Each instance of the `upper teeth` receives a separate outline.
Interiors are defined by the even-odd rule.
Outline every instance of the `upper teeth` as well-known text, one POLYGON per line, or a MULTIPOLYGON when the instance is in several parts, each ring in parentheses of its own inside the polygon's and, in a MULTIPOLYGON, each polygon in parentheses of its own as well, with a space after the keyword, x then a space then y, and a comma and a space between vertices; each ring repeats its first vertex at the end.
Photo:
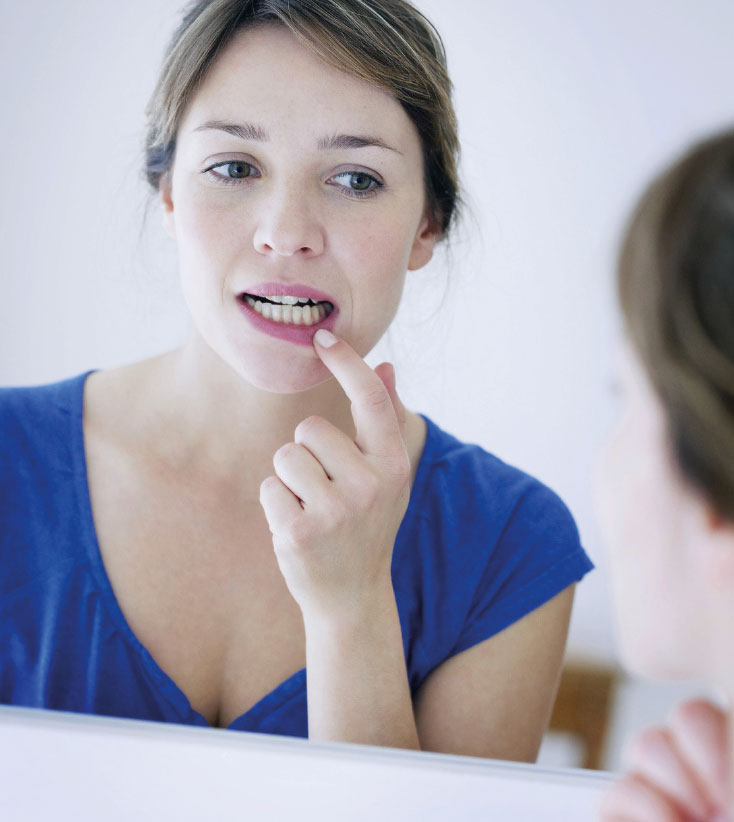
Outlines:
POLYGON ((310 301, 309 298, 299 298, 292 296, 269 296, 266 298, 270 301, 286 305, 295 305, 299 303, 304 304, 308 303, 310 301))
MULTIPOLYGON (((324 301, 314 305, 307 305, 310 301, 306 298, 280 297, 275 305, 270 302, 264 302, 248 295, 246 299, 248 304, 258 313, 266 318, 279 322, 310 326, 322 321, 333 309, 333 304, 324 301), (307 304, 301 305, 296 305, 300 302, 307 304), (285 302, 291 299, 295 302, 285 302)), ((268 297, 267 299, 274 302, 276 298, 268 297)))

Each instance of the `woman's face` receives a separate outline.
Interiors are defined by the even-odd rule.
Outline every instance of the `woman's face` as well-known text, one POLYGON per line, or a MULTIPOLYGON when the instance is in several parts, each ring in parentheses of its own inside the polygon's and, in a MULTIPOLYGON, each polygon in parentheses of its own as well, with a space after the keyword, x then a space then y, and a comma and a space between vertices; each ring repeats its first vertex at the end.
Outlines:
POLYGON ((161 186, 166 226, 177 242, 184 295, 200 338, 238 373, 257 387, 278 392, 295 392, 315 386, 330 376, 311 346, 316 327, 329 327, 364 356, 385 332, 398 307, 406 272, 429 261, 437 235, 426 213, 422 152, 418 132, 400 104, 388 93, 333 68, 311 53, 281 26, 267 25, 245 30, 234 37, 216 61, 187 108, 178 131, 176 155, 169 187, 161 186))
POLYGON ((619 351, 617 371, 621 390, 621 409, 596 465, 595 496, 597 514, 607 547, 617 628, 622 654, 629 667, 645 676, 700 676, 707 667, 707 649, 704 638, 710 634, 711 620, 702 552, 701 505, 680 475, 667 442, 665 413, 634 351, 627 343, 619 351))

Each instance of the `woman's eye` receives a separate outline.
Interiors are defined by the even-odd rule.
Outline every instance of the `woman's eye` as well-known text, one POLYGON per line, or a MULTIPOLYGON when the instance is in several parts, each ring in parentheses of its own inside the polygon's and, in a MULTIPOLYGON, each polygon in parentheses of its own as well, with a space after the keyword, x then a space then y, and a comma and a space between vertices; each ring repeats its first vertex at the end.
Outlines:
POLYGON ((347 193, 351 196, 362 196, 372 193, 384 185, 371 175, 364 172, 344 172, 330 178, 330 182, 335 182, 345 189, 345 193, 347 193))
POLYGON ((207 171, 210 175, 219 182, 227 184, 232 184, 239 180, 243 180, 252 177, 258 176, 257 172, 254 166, 247 162, 238 160, 218 164, 210 167, 207 171))

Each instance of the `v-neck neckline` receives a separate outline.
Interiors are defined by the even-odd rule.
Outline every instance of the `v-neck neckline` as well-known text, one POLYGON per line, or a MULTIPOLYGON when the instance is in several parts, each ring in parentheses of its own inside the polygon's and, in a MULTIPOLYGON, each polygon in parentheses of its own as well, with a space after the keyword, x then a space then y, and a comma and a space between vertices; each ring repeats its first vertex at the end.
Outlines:
MULTIPOLYGON (((93 369, 79 375, 70 418, 71 429, 70 439, 80 523, 91 571, 111 617, 125 638, 136 651, 147 670, 159 684, 166 696, 180 714, 192 716, 196 725, 211 727, 203 714, 193 708, 186 694, 160 666, 150 652, 134 633, 121 608, 104 565, 94 519, 88 478, 84 429, 84 400, 86 379, 98 369, 93 369)), ((228 729, 245 724, 249 724, 266 710, 273 711, 288 701, 306 686, 306 668, 301 668, 288 677, 224 727, 228 729)), ((412 488, 408 506, 396 538, 393 555, 393 568, 400 531, 415 509, 418 500, 423 494, 429 454, 434 437, 434 422, 421 414, 426 423, 426 435, 412 488)))

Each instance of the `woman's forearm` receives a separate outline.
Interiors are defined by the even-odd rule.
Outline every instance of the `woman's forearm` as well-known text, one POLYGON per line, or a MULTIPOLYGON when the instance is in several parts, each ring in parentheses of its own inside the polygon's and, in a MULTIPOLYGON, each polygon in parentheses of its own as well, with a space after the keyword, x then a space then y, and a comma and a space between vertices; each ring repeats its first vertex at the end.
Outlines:
POLYGON ((406 669, 399 619, 392 586, 386 586, 377 599, 337 618, 309 617, 305 614, 309 737, 313 740, 347 742, 413 749, 420 749, 406 669))

